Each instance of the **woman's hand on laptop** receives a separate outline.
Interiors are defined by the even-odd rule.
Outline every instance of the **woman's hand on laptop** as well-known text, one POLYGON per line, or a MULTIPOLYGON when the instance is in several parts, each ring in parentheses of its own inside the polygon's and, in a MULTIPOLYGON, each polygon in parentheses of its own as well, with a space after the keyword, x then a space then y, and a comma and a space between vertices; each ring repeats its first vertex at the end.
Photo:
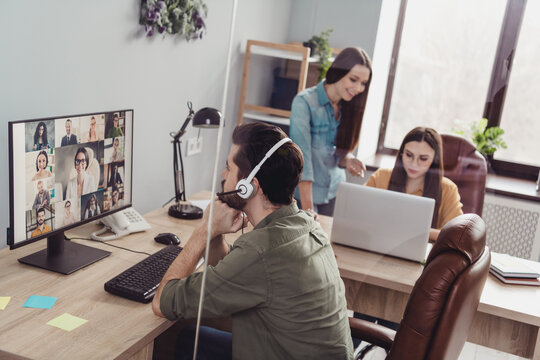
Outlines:
POLYGON ((358 159, 350 154, 347 155, 347 156, 343 158, 340 162, 340 166, 346 168, 349 173, 354 176, 358 176, 363 177, 366 170, 366 168, 364 164, 358 159))

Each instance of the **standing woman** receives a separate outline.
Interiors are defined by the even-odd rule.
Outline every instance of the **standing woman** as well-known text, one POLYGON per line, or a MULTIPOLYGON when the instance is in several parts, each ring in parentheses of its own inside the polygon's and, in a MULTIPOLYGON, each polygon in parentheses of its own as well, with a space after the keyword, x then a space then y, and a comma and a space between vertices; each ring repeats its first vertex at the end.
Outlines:
POLYGON ((300 199, 302 209, 329 216, 333 214, 338 183, 346 180, 345 169, 355 176, 363 176, 366 166, 351 153, 357 146, 372 74, 370 58, 364 50, 350 47, 341 51, 328 70, 325 79, 314 87, 305 90, 296 95, 292 104, 290 122, 290 137, 301 148, 304 158, 304 166, 302 176, 295 197, 300 199))
POLYGON ((457 186, 449 179, 443 176, 443 165, 442 142, 440 135, 433 128, 421 127, 416 127, 407 134, 403 140, 398 153, 395 164, 393 169, 380 169, 371 175, 366 185, 435 199, 435 206, 432 221, 432 227, 429 237, 430 241, 435 241, 442 227, 451 219, 463 213, 457 186))
POLYGON ((43 122, 39 122, 37 127, 35 131, 34 138, 33 150, 39 150, 46 149, 49 147, 47 135, 47 127, 45 123, 43 122))

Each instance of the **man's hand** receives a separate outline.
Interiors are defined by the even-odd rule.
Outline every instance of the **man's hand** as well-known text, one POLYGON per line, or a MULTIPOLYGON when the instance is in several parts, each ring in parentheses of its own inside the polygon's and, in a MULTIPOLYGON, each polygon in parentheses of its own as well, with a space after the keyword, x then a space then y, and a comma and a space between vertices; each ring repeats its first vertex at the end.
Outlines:
MULTIPOLYGON (((241 211, 231 208, 225 203, 216 198, 214 201, 214 208, 211 233, 211 238, 214 238, 219 235, 230 233, 234 233, 241 229, 243 224, 243 220, 241 211)), ((202 226, 208 226, 210 207, 209 205, 204 213, 202 226)))

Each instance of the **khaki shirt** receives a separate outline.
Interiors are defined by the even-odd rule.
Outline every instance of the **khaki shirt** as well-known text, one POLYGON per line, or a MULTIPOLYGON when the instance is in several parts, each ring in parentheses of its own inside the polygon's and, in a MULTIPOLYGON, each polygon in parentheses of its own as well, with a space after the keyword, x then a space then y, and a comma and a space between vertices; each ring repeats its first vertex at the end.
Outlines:
MULTIPOLYGON (((463 214, 462 208, 462 204, 460 201, 460 197, 457 186, 449 179, 443 176, 441 183, 441 200, 438 213, 437 229, 441 229, 447 222, 456 217, 463 214)), ((366 184, 368 186, 384 189, 388 189, 390 179, 392 171, 392 169, 387 169, 381 168, 371 175, 366 184)), ((410 194, 419 196, 423 196, 423 186, 410 194)))
MULTIPOLYGON (((203 317, 211 318, 232 315, 233 359, 351 359, 353 350, 346 308, 345 292, 333 251, 327 236, 316 221, 293 204, 280 208, 265 218, 250 232, 238 238, 228 254, 214 267, 208 267, 203 317)), ((162 292, 160 305, 162 313, 170 320, 196 317, 202 274, 196 272, 185 279, 169 281, 162 292)))

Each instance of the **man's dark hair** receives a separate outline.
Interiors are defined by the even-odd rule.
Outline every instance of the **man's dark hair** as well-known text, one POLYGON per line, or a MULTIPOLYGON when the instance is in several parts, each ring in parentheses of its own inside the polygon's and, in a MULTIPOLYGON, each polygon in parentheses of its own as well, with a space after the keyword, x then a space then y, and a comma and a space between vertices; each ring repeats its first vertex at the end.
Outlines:
MULTIPOLYGON (((271 203, 287 205, 293 201, 293 194, 300 180, 303 167, 303 156, 298 146, 292 142, 286 142, 267 159, 256 175, 263 193, 271 203)), ((261 161, 269 149, 282 139, 288 137, 279 127, 259 122, 236 126, 232 136, 232 142, 240 147, 233 160, 239 168, 239 180, 247 177, 255 166, 261 161)))
POLYGON ((43 207, 39 207, 36 211, 36 216, 41 212, 45 213, 45 209, 43 207))

